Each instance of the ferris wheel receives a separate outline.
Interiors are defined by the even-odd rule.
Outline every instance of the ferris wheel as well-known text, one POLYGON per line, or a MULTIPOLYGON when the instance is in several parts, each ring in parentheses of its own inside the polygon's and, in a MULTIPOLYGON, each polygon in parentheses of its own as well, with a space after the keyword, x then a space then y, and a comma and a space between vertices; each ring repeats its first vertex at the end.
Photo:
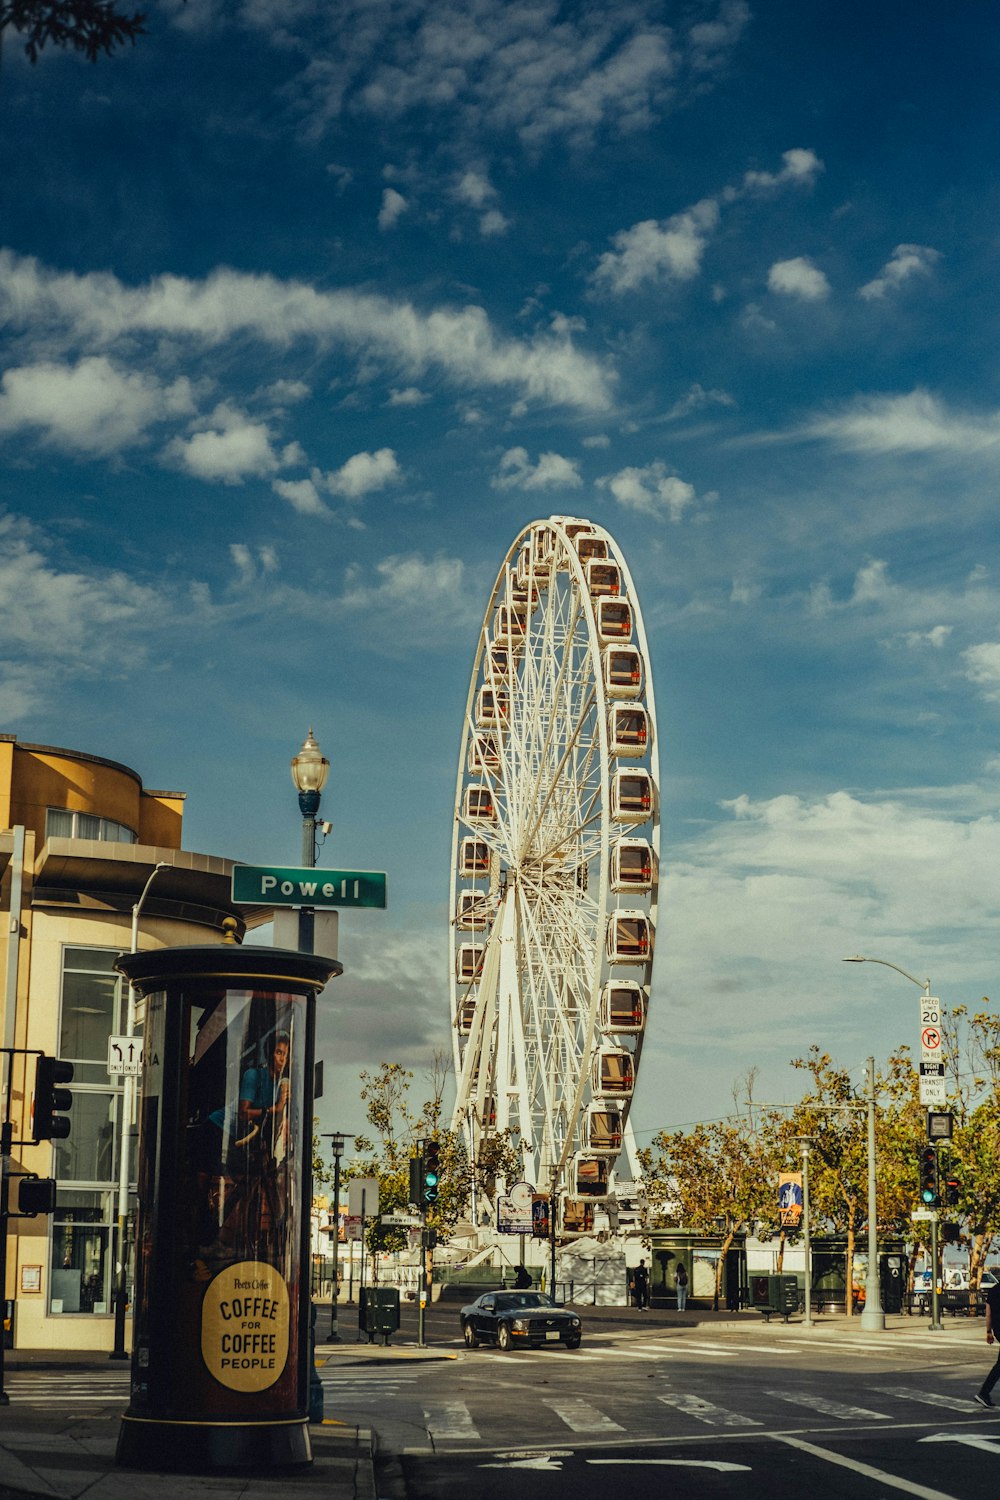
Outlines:
POLYGON ((654 699, 645 631, 632 579, 615 541, 604 528, 583 519, 555 516, 529 524, 511 545, 498 574, 479 635, 463 724, 455 803, 451 892, 451 1007, 457 1087, 454 1126, 464 1131, 473 1157, 485 1136, 507 1130, 522 1155, 524 1177, 540 1191, 562 1196, 564 1232, 588 1227, 587 1207, 614 1194, 614 1165, 624 1150, 636 1172, 635 1147, 628 1119, 647 1019, 654 950, 659 862, 659 787, 654 699))

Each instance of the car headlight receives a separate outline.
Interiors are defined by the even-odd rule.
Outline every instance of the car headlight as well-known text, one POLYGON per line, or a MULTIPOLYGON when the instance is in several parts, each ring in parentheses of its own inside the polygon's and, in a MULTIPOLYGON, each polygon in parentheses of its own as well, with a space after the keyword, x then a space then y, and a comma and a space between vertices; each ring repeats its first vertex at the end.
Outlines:
POLYGON ((519 1319, 514 1319, 511 1326, 515 1331, 522 1332, 527 1332, 529 1327, 529 1322, 525 1319, 517 1318, 519 1319))
POLYGON ((569 1326, 573 1328, 577 1328, 581 1326, 581 1319, 574 1317, 569 1320, 569 1326))

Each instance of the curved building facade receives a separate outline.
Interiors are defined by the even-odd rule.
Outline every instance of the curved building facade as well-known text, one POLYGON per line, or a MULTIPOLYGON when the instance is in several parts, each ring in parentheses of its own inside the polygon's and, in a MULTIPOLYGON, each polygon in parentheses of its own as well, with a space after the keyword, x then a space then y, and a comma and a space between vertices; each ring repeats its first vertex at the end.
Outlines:
MULTIPOLYGON (((6 1053, 0 1059, 15 1144, 10 1163, 11 1208, 17 1209, 17 1173, 25 1171, 57 1179, 56 1213, 10 1221, 5 1295, 12 1308, 10 1338, 15 1348, 112 1349, 114 1340, 115 1229, 119 1196, 123 1078, 108 1071, 109 1039, 126 1031, 127 988, 113 967, 115 956, 132 946, 133 910, 144 893, 137 928, 138 949, 221 942, 225 918, 235 918, 238 935, 271 917, 270 909, 231 905, 232 860, 182 850, 183 793, 146 789, 135 770, 108 759, 68 749, 25 743, 5 733, 0 736, 0 910, 4 936, 0 949, 0 1028, 6 1053), (71 1130, 66 1139, 32 1145, 31 1113, 37 1051, 73 1063, 71 1130)), ((134 1183, 134 1129, 128 1143, 130 1184, 134 1183)))

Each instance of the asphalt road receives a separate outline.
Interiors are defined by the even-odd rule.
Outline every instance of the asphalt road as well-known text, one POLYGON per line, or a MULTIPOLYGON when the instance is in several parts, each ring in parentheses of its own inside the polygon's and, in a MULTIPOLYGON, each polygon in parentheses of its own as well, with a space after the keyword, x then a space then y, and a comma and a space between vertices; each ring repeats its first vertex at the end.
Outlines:
POLYGON ((910 1495, 930 1500, 993 1500, 1000 1486, 1000 1416, 978 1408, 971 1399, 991 1361, 979 1325, 960 1323, 943 1331, 838 1335, 794 1325, 744 1330, 657 1327, 591 1331, 580 1351, 465 1351, 455 1336, 452 1360, 359 1367, 333 1363, 324 1370, 328 1414, 368 1422, 379 1433, 379 1496, 394 1500, 510 1500, 512 1491, 525 1500, 606 1500, 613 1475, 615 1499, 652 1496, 808 1497, 910 1495))

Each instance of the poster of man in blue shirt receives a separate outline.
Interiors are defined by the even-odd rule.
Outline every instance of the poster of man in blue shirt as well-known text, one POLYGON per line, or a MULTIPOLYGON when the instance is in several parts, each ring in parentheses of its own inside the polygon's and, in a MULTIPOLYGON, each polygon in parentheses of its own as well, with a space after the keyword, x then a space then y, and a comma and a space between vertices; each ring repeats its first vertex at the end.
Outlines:
POLYGON ((778 1191, 779 1223, 784 1227, 795 1228, 799 1226, 803 1212, 803 1194, 802 1175, 798 1172, 783 1172, 779 1178, 778 1191))

